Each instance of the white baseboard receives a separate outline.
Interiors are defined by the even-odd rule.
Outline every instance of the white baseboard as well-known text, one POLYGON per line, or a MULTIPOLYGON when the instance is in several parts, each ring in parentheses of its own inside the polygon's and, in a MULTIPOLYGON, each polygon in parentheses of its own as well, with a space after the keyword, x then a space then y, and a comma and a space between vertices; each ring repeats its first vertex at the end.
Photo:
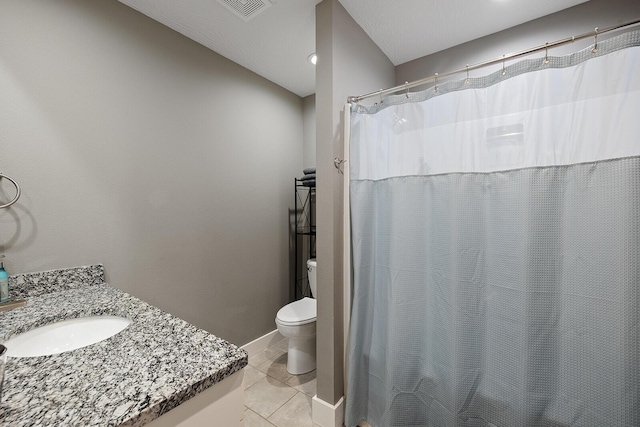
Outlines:
POLYGON ((338 402, 334 405, 328 403, 320 399, 315 395, 312 400, 312 421, 322 427, 342 427, 344 424, 344 402, 345 404, 344 396, 340 398, 338 402))
POLYGON ((267 347, 280 341, 285 338, 276 330, 270 332, 240 347, 246 351, 247 351, 249 358, 265 350, 267 347))

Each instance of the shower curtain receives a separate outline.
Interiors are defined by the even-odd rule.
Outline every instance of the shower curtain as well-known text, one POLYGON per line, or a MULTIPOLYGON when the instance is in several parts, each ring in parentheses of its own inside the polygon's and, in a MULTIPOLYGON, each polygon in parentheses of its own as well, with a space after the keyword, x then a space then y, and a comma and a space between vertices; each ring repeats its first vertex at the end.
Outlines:
POLYGON ((375 427, 400 426, 582 426, 640 427, 640 32, 629 32, 568 56, 523 60, 487 76, 446 83, 419 93, 389 97, 376 106, 351 105, 350 170, 353 272, 354 276, 346 403, 346 426, 354 426, 364 419, 375 427))

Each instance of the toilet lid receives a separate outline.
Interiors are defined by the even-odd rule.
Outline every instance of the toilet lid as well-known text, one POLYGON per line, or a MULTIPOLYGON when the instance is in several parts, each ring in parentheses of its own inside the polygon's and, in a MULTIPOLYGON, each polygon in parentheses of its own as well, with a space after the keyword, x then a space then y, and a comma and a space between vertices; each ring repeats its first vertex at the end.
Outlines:
POLYGON ((316 321, 317 309, 316 299, 306 297, 302 299, 291 303, 283 307, 278 311, 276 320, 281 324, 285 326, 302 325, 316 321))

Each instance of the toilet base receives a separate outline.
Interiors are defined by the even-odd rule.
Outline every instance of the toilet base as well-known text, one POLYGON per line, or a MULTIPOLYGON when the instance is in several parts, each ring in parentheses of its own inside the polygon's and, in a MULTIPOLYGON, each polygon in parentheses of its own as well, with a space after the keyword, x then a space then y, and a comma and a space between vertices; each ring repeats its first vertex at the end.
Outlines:
POLYGON ((314 334, 312 337, 305 337, 304 339, 296 338, 289 338, 287 361, 287 370, 290 374, 299 375, 310 372, 316 369, 316 338, 314 334))

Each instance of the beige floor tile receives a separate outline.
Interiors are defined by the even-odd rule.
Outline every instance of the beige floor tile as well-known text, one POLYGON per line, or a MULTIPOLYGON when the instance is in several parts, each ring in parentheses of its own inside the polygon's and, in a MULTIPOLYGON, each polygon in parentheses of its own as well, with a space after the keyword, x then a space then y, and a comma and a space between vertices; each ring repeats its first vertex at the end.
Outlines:
POLYGON ((273 347, 270 347, 265 350, 249 358, 249 366, 257 367, 262 364, 268 360, 272 361, 280 357, 285 352, 281 350, 273 347))
POLYGON ((266 374, 251 366, 247 365, 244 369, 243 385, 243 389, 246 389, 260 380, 266 377, 266 374))
POLYGON ((245 409, 243 423, 243 427, 273 427, 273 424, 269 422, 256 413, 249 409, 245 409))
POLYGON ((283 352, 287 352, 288 350, 288 338, 285 338, 280 341, 271 346, 271 347, 279 349, 283 351, 283 352))
POLYGON ((312 427, 311 408, 312 403, 311 398, 303 393, 299 392, 272 415, 268 419, 271 423, 278 427, 312 427))
POLYGON ((262 372, 271 377, 283 382, 287 382, 292 376, 286 369, 287 358, 286 352, 274 360, 270 361, 268 360, 256 368, 262 372))
POLYGON ((286 381, 287 385, 294 387, 298 391, 302 392, 308 396, 313 397, 316 393, 317 385, 316 374, 316 370, 300 375, 293 375, 286 381))
POLYGON ((283 405, 297 393, 295 389, 271 377, 265 377, 246 389, 245 392, 245 406, 252 410, 263 417, 267 418, 283 405))

